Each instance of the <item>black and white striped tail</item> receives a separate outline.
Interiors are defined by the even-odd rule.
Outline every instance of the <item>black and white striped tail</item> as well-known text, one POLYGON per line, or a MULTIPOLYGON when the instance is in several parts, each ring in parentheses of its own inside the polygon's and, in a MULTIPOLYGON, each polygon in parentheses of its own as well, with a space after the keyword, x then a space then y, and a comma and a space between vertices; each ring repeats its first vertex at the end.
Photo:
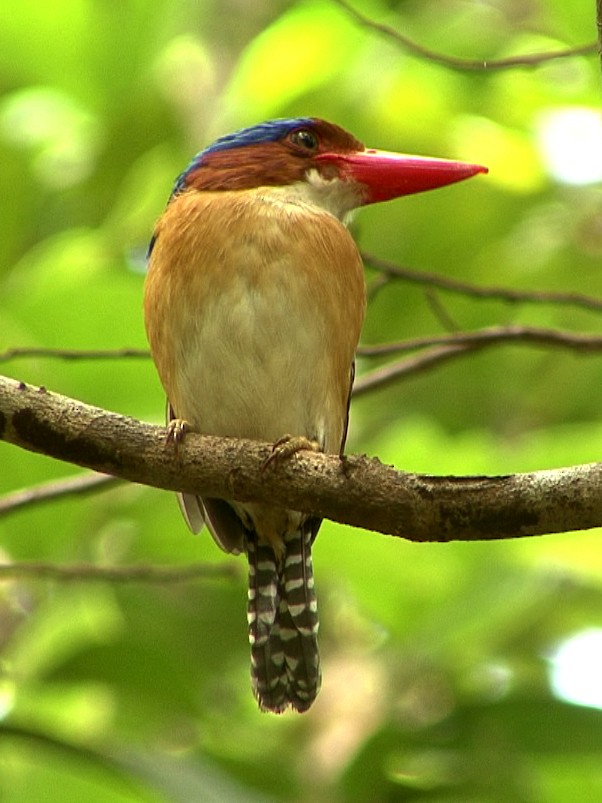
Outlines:
POLYGON ((285 537, 282 557, 278 560, 272 547, 263 541, 259 541, 254 533, 247 533, 247 548, 249 563, 248 619, 251 650, 251 674, 253 690, 262 710, 280 713, 290 706, 300 712, 306 711, 312 704, 319 690, 321 677, 317 639, 318 617, 311 556, 312 528, 309 522, 299 530, 285 537))

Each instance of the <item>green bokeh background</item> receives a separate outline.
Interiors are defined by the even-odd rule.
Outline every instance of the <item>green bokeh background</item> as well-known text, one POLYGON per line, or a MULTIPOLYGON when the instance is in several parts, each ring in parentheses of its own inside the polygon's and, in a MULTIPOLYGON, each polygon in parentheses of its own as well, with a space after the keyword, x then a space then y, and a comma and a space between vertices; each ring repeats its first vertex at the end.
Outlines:
MULTIPOLYGON (((174 585, 45 582, 16 578, 0 584, 0 799, 9 803, 95 801, 380 801, 572 803, 602 799, 602 718, 597 708, 573 705, 551 691, 550 670, 557 645, 580 631, 602 627, 602 554, 599 531, 493 544, 416 545, 325 522, 314 552, 320 602, 324 684, 316 706, 306 715, 260 715, 249 691, 243 563, 220 553, 208 536, 190 537, 170 494, 136 486, 122 486, 88 498, 69 498, 0 518, 0 559, 111 564, 232 563, 240 569, 239 580, 217 579, 174 585)), ((557 108, 600 106, 600 64, 594 53, 533 68, 463 73, 408 54, 395 42, 360 25, 335 2, 252 2, 248 0, 56 0, 52 3, 0 4, 0 351, 13 347, 99 348, 146 347, 141 309, 145 246, 175 177, 193 154, 221 133, 274 116, 314 115, 337 121, 371 146, 487 163, 491 174, 444 190, 361 210, 352 228, 363 249, 398 263, 482 284, 602 295, 602 194, 597 184, 563 185, 550 176, 536 135, 546 114, 557 108)), ((602 360, 559 350, 498 346, 359 398, 353 407, 348 451, 365 452, 404 469, 434 473, 500 473, 600 460, 602 360)), ((581 0, 458 2, 454 0, 357 0, 355 7, 432 49, 468 58, 495 58, 579 45, 596 38, 594 3, 581 0)), ((78 361, 27 358, 3 363, 2 373, 144 420, 160 422, 165 403, 150 360, 78 361)), ((599 332, 600 316, 569 306, 506 304, 437 292, 436 301, 460 330, 512 323, 599 332)), ((380 290, 370 306, 362 342, 369 344, 446 331, 422 286, 397 281, 380 290)), ((0 492, 75 473, 75 469, 0 443, 0 492)), ((361 358, 360 375, 377 364, 361 358)))

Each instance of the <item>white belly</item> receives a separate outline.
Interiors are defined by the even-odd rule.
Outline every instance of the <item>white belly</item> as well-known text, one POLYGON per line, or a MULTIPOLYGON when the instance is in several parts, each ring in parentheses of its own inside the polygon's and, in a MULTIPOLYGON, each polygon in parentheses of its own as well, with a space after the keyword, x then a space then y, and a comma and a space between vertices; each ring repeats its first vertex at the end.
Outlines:
POLYGON ((345 411, 341 406, 335 366, 329 356, 326 343, 337 335, 320 316, 312 296, 298 279, 286 281, 291 272, 290 266, 279 264, 271 267, 259 290, 245 273, 233 275, 221 294, 210 299, 200 317, 195 335, 180 371, 179 380, 183 409, 177 414, 187 419, 202 433, 273 441, 285 434, 301 435, 317 440, 325 450, 339 452, 345 411))

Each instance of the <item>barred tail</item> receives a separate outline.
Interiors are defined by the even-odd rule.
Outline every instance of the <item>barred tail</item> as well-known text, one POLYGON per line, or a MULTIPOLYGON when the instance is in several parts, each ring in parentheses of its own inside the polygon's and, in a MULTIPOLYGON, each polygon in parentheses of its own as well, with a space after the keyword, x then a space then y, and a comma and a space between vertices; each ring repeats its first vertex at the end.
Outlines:
POLYGON ((256 534, 249 534, 247 540, 249 568, 248 618, 251 653, 251 674, 253 690, 261 709, 281 714, 289 706, 300 712, 306 711, 312 704, 319 690, 321 678, 317 640, 318 617, 311 556, 312 528, 307 524, 299 530, 285 537, 283 556, 278 560, 271 546, 257 539, 256 534))

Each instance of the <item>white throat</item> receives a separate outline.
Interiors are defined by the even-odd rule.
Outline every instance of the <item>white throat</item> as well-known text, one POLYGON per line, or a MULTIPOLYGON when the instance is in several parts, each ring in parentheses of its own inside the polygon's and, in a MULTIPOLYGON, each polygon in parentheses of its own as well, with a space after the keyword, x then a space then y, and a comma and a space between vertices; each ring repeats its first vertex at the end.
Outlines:
POLYGON ((350 220, 352 211, 361 205, 361 197, 356 186, 351 182, 343 181, 337 178, 327 179, 321 176, 317 170, 312 169, 307 172, 306 180, 282 187, 269 187, 269 197, 283 202, 315 207, 328 212, 346 224, 350 220))

